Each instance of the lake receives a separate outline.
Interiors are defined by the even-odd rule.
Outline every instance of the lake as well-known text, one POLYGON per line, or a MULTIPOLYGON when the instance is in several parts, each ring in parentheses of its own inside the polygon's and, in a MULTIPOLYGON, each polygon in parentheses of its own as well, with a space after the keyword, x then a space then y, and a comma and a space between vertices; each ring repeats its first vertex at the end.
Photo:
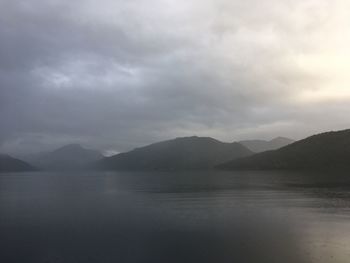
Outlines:
POLYGON ((0 178, 0 262, 23 262, 27 263, 56 262, 72 263, 77 262, 104 262, 195 263, 247 262, 272 263, 349 263, 350 254, 350 175, 283 172, 255 172, 191 171, 187 172, 116 172, 36 173, 2 174, 0 178))

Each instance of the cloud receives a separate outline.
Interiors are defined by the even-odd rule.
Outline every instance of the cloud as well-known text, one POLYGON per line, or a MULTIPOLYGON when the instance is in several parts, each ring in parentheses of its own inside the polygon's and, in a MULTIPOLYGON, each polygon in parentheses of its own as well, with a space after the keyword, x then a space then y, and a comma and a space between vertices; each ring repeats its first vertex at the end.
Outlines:
POLYGON ((326 1, 270 1, 266 4, 259 1, 198 0, 186 1, 161 0, 97 1, 59 1, 51 0, 15 1, 5 0, 0 2, 0 150, 8 152, 35 151, 52 148, 66 143, 79 142, 90 147, 119 152, 159 140, 195 134, 215 137, 229 141, 246 138, 269 138, 280 135, 301 138, 315 132, 348 127, 350 91, 348 73, 350 55, 347 48, 350 43, 349 18, 345 11, 350 7, 346 0, 326 1))

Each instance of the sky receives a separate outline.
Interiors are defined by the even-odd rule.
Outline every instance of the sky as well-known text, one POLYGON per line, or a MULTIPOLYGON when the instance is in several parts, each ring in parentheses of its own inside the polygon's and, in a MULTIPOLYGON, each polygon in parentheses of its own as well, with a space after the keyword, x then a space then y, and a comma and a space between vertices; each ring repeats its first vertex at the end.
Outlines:
POLYGON ((122 152, 157 141, 185 136, 209 136, 228 142, 245 139, 269 139, 278 136, 300 139, 315 133, 350 128, 350 0, 243 0, 30 0, 0 0, 0 152, 15 153, 28 153, 48 150, 70 143, 77 143, 106 152, 122 152))

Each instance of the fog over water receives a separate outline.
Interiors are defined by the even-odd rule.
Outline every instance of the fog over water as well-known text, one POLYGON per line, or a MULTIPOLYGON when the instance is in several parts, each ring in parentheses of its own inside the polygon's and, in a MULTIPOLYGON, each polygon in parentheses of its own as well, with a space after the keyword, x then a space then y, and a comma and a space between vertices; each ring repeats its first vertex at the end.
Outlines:
POLYGON ((5 174, 0 176, 0 233, 0 262, 125 262, 228 262, 347 263, 349 257, 350 197, 349 193, 350 181, 346 175, 330 175, 284 172, 238 172, 199 171, 195 172, 127 172, 43 173, 5 174))

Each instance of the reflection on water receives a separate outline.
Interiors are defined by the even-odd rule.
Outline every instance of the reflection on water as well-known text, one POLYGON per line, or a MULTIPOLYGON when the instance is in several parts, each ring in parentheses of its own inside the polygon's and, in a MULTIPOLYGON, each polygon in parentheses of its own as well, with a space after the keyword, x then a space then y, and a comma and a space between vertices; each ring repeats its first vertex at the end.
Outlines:
POLYGON ((279 172, 212 172, 151 173, 92 173, 70 174, 48 173, 9 174, 0 176, 0 262, 66 262, 150 262, 154 263, 191 262, 216 263, 225 262, 294 263, 298 262, 337 263, 348 263, 350 254, 350 179, 345 175, 302 174, 279 172))

